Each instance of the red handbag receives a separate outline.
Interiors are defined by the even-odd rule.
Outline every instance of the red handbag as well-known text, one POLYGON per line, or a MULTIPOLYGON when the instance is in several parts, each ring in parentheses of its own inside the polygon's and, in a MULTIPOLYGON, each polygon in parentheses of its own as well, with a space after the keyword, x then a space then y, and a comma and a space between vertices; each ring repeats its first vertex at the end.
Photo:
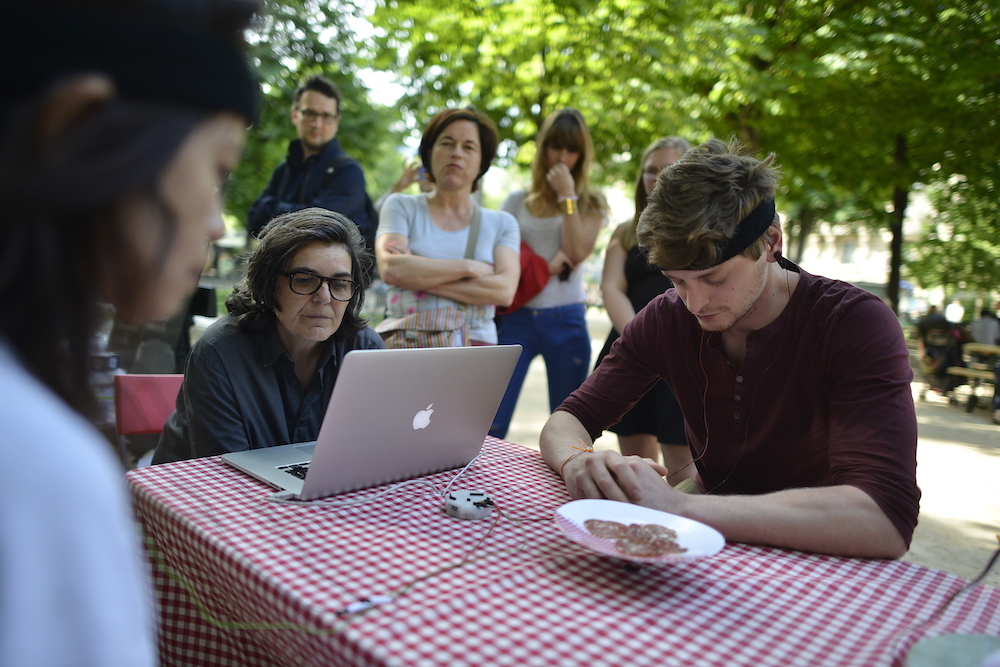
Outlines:
POLYGON ((511 305, 506 307, 496 306, 496 315, 507 315, 517 310, 533 298, 544 289, 549 279, 549 266, 547 261, 542 257, 536 254, 523 239, 520 243, 520 260, 521 272, 518 287, 511 305))

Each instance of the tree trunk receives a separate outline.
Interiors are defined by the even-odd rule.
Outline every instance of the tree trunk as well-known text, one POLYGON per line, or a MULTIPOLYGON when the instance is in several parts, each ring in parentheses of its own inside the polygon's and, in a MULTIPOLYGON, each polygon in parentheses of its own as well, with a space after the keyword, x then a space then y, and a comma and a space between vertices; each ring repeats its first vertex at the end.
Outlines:
MULTIPOLYGON (((901 277, 902 246, 903 240, 903 223, 908 202, 909 189, 896 184, 893 197, 894 210, 891 219, 891 251, 889 277, 886 291, 892 310, 899 315, 899 285, 901 277)), ((895 161, 900 173, 904 173, 907 161, 906 137, 898 135, 895 142, 895 161)))

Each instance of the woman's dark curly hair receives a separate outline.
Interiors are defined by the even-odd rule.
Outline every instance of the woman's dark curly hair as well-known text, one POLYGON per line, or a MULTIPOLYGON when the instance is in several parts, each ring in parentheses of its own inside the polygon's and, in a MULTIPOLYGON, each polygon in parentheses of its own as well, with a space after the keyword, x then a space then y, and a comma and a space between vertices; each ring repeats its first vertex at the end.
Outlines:
POLYGON ((308 208, 282 215, 269 222, 259 233, 260 243, 248 258, 246 274, 225 301, 227 309, 247 330, 261 331, 273 326, 276 320, 275 310, 281 310, 276 295, 291 261, 300 248, 312 242, 320 242, 328 245, 343 244, 351 258, 351 276, 357 287, 335 336, 343 338, 352 337, 367 324, 360 315, 365 295, 365 278, 374 260, 370 252, 365 247, 364 240, 356 225, 343 215, 321 208, 308 208))

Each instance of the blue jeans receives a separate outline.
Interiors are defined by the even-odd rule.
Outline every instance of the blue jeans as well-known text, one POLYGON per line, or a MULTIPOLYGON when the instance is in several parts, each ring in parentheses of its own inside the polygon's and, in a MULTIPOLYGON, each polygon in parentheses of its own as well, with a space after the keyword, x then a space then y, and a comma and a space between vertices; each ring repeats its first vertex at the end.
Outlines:
POLYGON ((505 438, 530 363, 538 353, 542 355, 546 366, 550 411, 554 411, 586 378, 589 372, 591 348, 590 337, 586 324, 586 308, 583 303, 542 309, 521 308, 513 313, 497 318, 499 344, 521 344, 523 351, 489 433, 498 438, 505 438))

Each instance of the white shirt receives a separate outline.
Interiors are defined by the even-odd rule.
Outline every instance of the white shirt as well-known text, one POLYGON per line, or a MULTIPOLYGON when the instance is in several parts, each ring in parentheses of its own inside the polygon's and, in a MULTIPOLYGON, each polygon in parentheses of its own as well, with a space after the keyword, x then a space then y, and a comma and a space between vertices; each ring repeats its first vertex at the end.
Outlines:
POLYGON ((1000 320, 993 317, 980 317, 970 323, 969 328, 970 334, 976 343, 995 345, 1000 337, 1000 320))
POLYGON ((121 470, 110 444, 89 424, 26 371, 0 339, 0 492, 5 496, 0 503, 0 665, 99 667, 109 666, 136 667, 156 664, 155 629, 148 578, 144 569, 121 470))
MULTIPOLYGON (((501 205, 501 210, 511 213, 517 220, 522 238, 532 249, 534 253, 542 257, 547 261, 551 261, 562 247, 562 231, 563 217, 561 213, 554 216, 539 218, 535 216, 526 207, 527 192, 522 190, 511 193, 501 205)), ((548 282, 542 291, 524 305, 535 309, 550 308, 585 302, 586 298, 581 263, 570 274, 568 280, 562 282, 557 275, 551 275, 548 282)))

